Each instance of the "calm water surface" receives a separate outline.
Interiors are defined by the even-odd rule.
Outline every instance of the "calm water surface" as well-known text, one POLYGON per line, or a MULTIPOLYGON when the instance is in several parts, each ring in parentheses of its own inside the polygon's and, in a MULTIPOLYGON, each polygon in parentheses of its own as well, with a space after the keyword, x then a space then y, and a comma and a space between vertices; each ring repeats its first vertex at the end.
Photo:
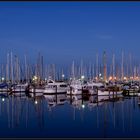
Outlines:
POLYGON ((84 100, 80 99, 76 101, 72 101, 68 99, 65 95, 63 96, 65 99, 61 101, 61 105, 58 100, 58 102, 51 106, 49 101, 44 97, 29 98, 27 97, 12 97, 14 96, 4 97, 1 94, 0 99, 0 137, 53 137, 51 138, 60 137, 70 137, 68 138, 77 137, 99 138, 112 137, 118 138, 121 137, 140 137, 140 106, 138 105, 139 101, 138 97, 124 98, 115 102, 111 101, 106 101, 99 103, 93 103, 89 100, 84 100))

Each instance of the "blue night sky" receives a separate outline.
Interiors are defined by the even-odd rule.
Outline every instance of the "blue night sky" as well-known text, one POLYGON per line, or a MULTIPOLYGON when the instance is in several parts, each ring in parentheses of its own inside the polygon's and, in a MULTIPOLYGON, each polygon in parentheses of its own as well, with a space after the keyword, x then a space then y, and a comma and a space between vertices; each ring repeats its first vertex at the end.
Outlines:
POLYGON ((125 54, 131 53, 138 60, 140 57, 139 55, 140 51, 140 2, 0 2, 0 51, 1 57, 5 56, 7 52, 12 50, 16 54, 22 57, 25 53, 31 61, 35 61, 39 52, 43 55, 47 63, 66 64, 71 64, 72 60, 80 61, 81 57, 85 62, 90 60, 90 61, 94 62, 97 51, 101 57, 104 50, 106 51, 108 58, 112 57, 113 51, 118 59, 121 55, 121 50, 124 50, 125 54))

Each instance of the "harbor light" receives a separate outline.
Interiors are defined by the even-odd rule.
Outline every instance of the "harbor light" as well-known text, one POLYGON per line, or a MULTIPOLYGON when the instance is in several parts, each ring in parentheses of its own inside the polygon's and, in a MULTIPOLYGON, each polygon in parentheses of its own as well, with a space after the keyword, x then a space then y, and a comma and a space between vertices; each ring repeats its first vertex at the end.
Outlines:
POLYGON ((100 72, 99 76, 100 78, 102 74, 100 72))
POLYGON ((85 105, 83 103, 82 106, 83 110, 85 107, 85 105))
POLYGON ((66 77, 64 76, 66 75, 62 74, 62 78, 66 77))
POLYGON ((3 82, 5 79, 4 77, 1 78, 3 82))
POLYGON ((3 103, 5 100, 3 97, 2 99, 3 103))
POLYGON ((127 77, 124 77, 124 80, 127 80, 127 77))
POLYGON ((84 79, 86 77, 83 75, 82 74, 81 79, 84 79))
POLYGON ((112 76, 111 77, 110 75, 109 80, 112 80, 112 76))
POLYGON ((34 76, 34 79, 37 80, 37 76, 34 76))
POLYGON ((32 78, 33 81, 37 80, 37 76, 33 76, 33 80, 32 78))
POLYGON ((38 104, 37 100, 36 102, 35 100, 35 104, 38 104))

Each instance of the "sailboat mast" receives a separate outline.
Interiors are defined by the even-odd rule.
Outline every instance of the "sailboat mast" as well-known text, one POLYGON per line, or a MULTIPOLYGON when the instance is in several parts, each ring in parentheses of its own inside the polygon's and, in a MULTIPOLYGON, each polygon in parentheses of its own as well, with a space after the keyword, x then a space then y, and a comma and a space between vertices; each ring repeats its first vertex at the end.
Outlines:
POLYGON ((18 71, 19 77, 18 76, 19 79, 19 83, 21 79, 21 73, 20 64, 20 60, 18 58, 18 71))
POLYGON ((132 72, 132 58, 131 54, 129 54, 130 64, 130 77, 133 77, 132 72))
POLYGON ((124 61, 124 54, 122 50, 122 56, 121 69, 121 78, 123 81, 124 73, 124 68, 123 70, 124 64, 123 65, 124 61))
POLYGON ((98 80, 98 52, 96 55, 96 77, 98 80))
POLYGON ((13 55, 11 51, 11 81, 13 85, 13 55))
POLYGON ((81 58, 81 77, 83 74, 83 60, 81 58))
POLYGON ((26 55, 24 55, 25 63, 25 81, 27 82, 28 81, 27 70, 27 60, 26 55))
POLYGON ((9 53, 7 53, 7 59, 6 72, 6 80, 8 83, 9 79, 9 53))
POLYGON ((134 66, 134 79, 136 79, 136 66, 134 66))
POLYGON ((15 57, 16 61, 15 60, 16 65, 15 63, 16 69, 16 81, 18 84, 19 80, 19 75, 18 62, 18 57, 17 56, 15 57))
POLYGON ((126 76, 129 77, 128 68, 129 68, 128 63, 128 61, 126 61, 126 76))
POLYGON ((95 71, 94 67, 95 69, 95 64, 93 64, 92 67, 92 75, 93 79, 95 76, 95 71))
POLYGON ((44 70, 44 65, 43 56, 41 56, 41 81, 44 77, 44 73, 43 68, 44 70))
POLYGON ((104 73, 104 81, 105 83, 107 79, 106 78, 106 52, 104 50, 103 57, 103 65, 104 69, 103 67, 104 73))
POLYGON ((113 63, 113 81, 115 78, 115 54, 113 54, 113 61, 112 59, 113 63))
POLYGON ((56 80, 55 73, 55 64, 52 65, 53 73, 53 80, 55 81, 56 80))
POLYGON ((75 65, 73 60, 72 67, 72 78, 75 79, 75 66, 73 65, 75 65))

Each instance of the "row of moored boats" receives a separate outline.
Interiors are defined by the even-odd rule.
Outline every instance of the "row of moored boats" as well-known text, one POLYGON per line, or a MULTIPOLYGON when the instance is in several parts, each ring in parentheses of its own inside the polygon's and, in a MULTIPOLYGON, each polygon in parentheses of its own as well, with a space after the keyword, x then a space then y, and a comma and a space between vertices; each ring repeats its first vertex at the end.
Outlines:
POLYGON ((69 95, 73 95, 88 94, 92 95, 96 94, 101 95, 122 94, 125 91, 137 91, 135 92, 139 93, 139 87, 138 83, 129 84, 129 83, 111 83, 106 83, 91 81, 87 81, 75 80, 75 79, 68 82, 60 81, 55 81, 51 79, 50 78, 47 82, 41 85, 37 84, 30 84, 26 83, 14 84, 1 83, 0 86, 0 92, 7 92, 12 93, 15 95, 23 95, 28 94, 32 96, 38 96, 50 94, 58 94, 65 93, 69 95))

